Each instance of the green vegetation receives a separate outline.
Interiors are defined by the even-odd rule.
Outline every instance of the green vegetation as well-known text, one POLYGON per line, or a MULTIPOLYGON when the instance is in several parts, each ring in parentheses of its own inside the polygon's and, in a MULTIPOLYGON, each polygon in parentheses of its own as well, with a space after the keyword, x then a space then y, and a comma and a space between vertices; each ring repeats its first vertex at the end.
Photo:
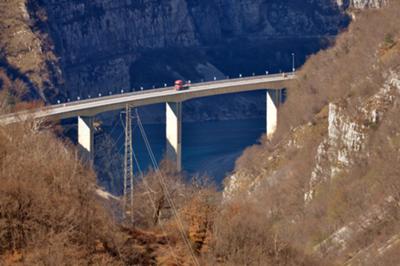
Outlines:
POLYGON ((397 43, 395 41, 393 38, 393 35, 391 33, 387 33, 385 36, 384 41, 385 45, 389 48, 390 48, 397 43))

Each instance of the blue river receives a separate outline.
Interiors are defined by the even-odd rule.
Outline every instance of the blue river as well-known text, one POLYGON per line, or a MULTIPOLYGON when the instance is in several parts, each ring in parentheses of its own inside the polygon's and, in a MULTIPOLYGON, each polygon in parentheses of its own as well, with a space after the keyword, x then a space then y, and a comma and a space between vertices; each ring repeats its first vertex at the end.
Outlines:
MULTIPOLYGON (((190 175, 207 175, 219 186, 224 178, 234 169, 235 161, 241 155, 245 148, 257 143, 262 135, 265 131, 265 118, 258 118, 258 119, 194 122, 183 123, 182 140, 182 145, 183 167, 185 172, 190 175)), ((160 161, 165 153, 166 142, 165 135, 165 124, 143 124, 152 149, 157 160, 160 161)), ((133 148, 142 169, 147 170, 151 166, 151 162, 138 127, 133 125, 133 148)), ((112 136, 118 147, 121 155, 123 156, 124 137, 122 128, 118 128, 113 130, 112 136)), ((111 128, 106 128, 105 131, 110 133, 111 128)))

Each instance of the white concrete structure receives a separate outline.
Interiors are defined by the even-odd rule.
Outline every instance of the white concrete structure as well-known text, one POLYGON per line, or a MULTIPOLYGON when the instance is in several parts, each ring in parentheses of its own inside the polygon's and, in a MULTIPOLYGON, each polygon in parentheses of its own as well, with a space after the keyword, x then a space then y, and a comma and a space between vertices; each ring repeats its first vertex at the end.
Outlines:
POLYGON ((230 79, 226 80, 192 84, 189 90, 176 91, 171 87, 148 90, 109 96, 58 104, 49 106, 36 110, 26 111, 0 116, 0 124, 8 124, 36 118, 46 118, 55 120, 83 116, 94 116, 101 113, 114 110, 124 109, 127 104, 136 107, 159 103, 172 102, 182 102, 191 99, 223 94, 258 90, 273 89, 280 89, 286 86, 289 82, 295 78, 295 74, 289 74, 285 75, 280 74, 274 75, 256 76, 248 78, 230 79))
POLYGON ((79 145, 81 148, 84 155, 88 160, 93 160, 94 142, 93 120, 93 117, 83 117, 79 116, 78 119, 78 141, 79 145))
POLYGON ((0 117, 0 126, 32 119, 46 118, 53 120, 78 117, 78 142, 83 149, 92 159, 93 145, 93 117, 100 113, 124 108, 128 105, 136 107, 159 103, 167 103, 166 113, 167 119, 166 135, 167 137, 167 155, 177 163, 177 168, 181 171, 182 129, 182 102, 191 99, 209 96, 224 94, 267 89, 267 127, 266 132, 270 138, 275 131, 277 126, 277 105, 281 99, 272 95, 280 96, 280 89, 287 86, 288 83, 295 78, 295 73, 290 74, 285 74, 254 76, 247 78, 230 79, 218 81, 191 84, 190 89, 178 91, 171 87, 148 90, 102 97, 54 105, 39 109, 4 115, 0 117))
POLYGON ((166 102, 166 133, 167 141, 166 154, 168 159, 172 161, 176 162, 178 171, 182 171, 182 110, 182 103, 180 102, 174 103, 176 102, 166 102))
POLYGON ((274 97, 274 94, 279 93, 280 93, 280 90, 278 90, 273 93, 272 91, 268 90, 267 89, 266 96, 266 130, 267 138, 272 138, 272 137, 276 130, 277 126, 278 118, 277 105, 279 105, 279 102, 274 102, 273 98, 278 98, 278 101, 280 101, 280 97, 274 97))

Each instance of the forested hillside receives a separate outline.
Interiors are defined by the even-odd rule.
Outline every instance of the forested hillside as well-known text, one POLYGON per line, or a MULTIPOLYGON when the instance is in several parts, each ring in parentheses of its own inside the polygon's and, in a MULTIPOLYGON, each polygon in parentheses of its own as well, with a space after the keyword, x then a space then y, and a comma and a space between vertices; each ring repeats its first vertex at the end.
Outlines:
MULTIPOLYGON (((184 243, 175 222, 169 211, 170 207, 165 202, 165 195, 160 188, 160 182, 152 172, 144 179, 151 190, 143 190, 143 185, 139 185, 135 194, 138 205, 135 214, 135 226, 121 217, 121 211, 111 212, 121 208, 118 198, 113 202, 100 196, 106 194, 96 187, 96 176, 90 166, 80 160, 77 149, 70 143, 62 141, 55 137, 55 132, 47 128, 45 124, 31 122, 19 126, 0 127, 0 265, 186 265, 192 261, 190 251, 184 243), (154 208, 148 197, 154 200, 154 208)), ((202 249, 207 227, 205 217, 212 211, 211 204, 217 198, 212 189, 205 187, 198 182, 196 186, 185 184, 180 176, 164 167, 163 175, 168 177, 168 189, 179 211, 180 218, 184 225, 185 235, 191 242, 196 253, 202 249)))

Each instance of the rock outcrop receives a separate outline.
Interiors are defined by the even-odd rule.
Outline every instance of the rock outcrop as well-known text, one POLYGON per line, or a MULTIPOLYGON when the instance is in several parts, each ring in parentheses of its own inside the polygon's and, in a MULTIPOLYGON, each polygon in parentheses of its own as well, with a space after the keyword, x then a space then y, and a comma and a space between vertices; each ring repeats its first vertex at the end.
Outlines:
POLYGON ((350 6, 356 8, 360 9, 371 8, 379 8, 386 4, 388 0, 350 0, 350 6))
POLYGON ((319 145, 315 159, 316 164, 311 174, 310 183, 310 189, 305 196, 306 201, 311 200, 317 186, 322 182, 326 182, 342 175, 348 175, 347 171, 357 161, 365 160, 369 154, 366 144, 370 135, 370 131, 375 130, 379 123, 384 117, 386 112, 394 100, 393 92, 400 92, 400 81, 398 73, 390 73, 385 84, 381 90, 373 96, 367 99, 359 106, 355 107, 358 112, 353 112, 349 115, 349 107, 346 101, 335 104, 333 103, 329 104, 328 133, 326 138, 319 145))
POLYGON ((387 4, 388 0, 336 0, 338 6, 342 8, 353 8, 357 9, 376 8, 380 8, 386 4, 387 4))
POLYGON ((170 81, 174 78, 200 79, 206 76, 195 68, 200 65, 207 66, 211 72, 215 72, 214 64, 228 75, 220 66, 224 64, 220 59, 205 54, 206 48, 218 45, 229 46, 228 40, 241 39, 241 45, 246 45, 253 40, 262 39, 273 39, 285 37, 323 36, 335 34, 346 22, 346 18, 331 1, 307 1, 300 5, 294 4, 289 1, 271 1, 259 0, 250 2, 241 0, 235 1, 219 0, 197 1, 175 0, 166 2, 156 1, 112 1, 96 0, 62 1, 46 0, 44 6, 49 16, 49 23, 52 36, 62 63, 66 82, 64 90, 70 97, 111 90, 116 88, 127 90, 138 87, 140 82, 150 87, 152 83, 170 81), (150 71, 149 77, 144 75, 150 71))
POLYGON ((234 174, 226 180, 225 198, 229 201, 246 198, 262 205, 267 211, 274 226, 283 227, 281 232, 288 239, 298 238, 296 244, 305 245, 304 249, 324 261, 340 265, 391 265, 390 254, 398 254, 399 248, 398 231, 400 210, 399 181, 399 131, 400 124, 398 120, 400 92, 400 49, 398 23, 399 3, 392 2, 390 8, 372 12, 358 12, 358 18, 349 28, 348 32, 339 37, 335 46, 311 58, 302 69, 305 79, 299 78, 299 85, 289 88, 291 96, 281 112, 281 134, 272 140, 264 140, 261 145, 251 148, 238 160, 234 174), (376 25, 376 34, 369 34, 370 25, 376 25))
MULTIPOLYGON (((321 37, 334 35, 348 22, 348 18, 336 4, 330 0, 318 1, 305 1, 300 5, 287 1, 273 1, 259 0, 250 2, 242 0, 231 1, 219 0, 195 1, 191 0, 155 1, 110 1, 100 0, 90 1, 20 0, 16 9, 4 8, 4 27, 8 27, 10 10, 17 13, 14 17, 20 25, 2 39, 10 41, 1 46, 8 46, 8 60, 11 67, 20 70, 30 82, 30 86, 47 102, 63 101, 91 97, 124 91, 138 90, 142 86, 146 89, 170 83, 176 79, 188 79, 196 81, 225 78, 229 76, 248 75, 291 69, 291 52, 296 51, 296 63, 301 64, 307 55, 314 53, 327 43, 320 43, 321 37), (17 52, 9 48, 15 43, 20 44, 17 52), (30 60, 18 60, 21 55, 30 60)), ((258 116, 265 111, 258 95, 252 98, 246 96, 228 98, 232 104, 223 108, 216 108, 222 100, 216 98, 211 101, 196 101, 188 107, 187 117, 192 120, 229 119, 227 113, 236 118, 258 116), (233 107, 244 102, 246 106, 242 111, 233 107), (189 114, 192 109, 196 116, 189 114)), ((161 120, 153 117, 152 122, 161 120)))
POLYGON ((45 101, 49 100, 52 96, 59 93, 58 89, 62 81, 60 66, 57 58, 54 53, 54 45, 48 35, 48 30, 46 26, 47 19, 46 14, 34 1, 18 0, 16 1, 2 1, 0 4, 0 68, 4 68, 11 80, 19 79, 27 89, 33 91, 31 97, 36 98, 40 98, 45 101))

